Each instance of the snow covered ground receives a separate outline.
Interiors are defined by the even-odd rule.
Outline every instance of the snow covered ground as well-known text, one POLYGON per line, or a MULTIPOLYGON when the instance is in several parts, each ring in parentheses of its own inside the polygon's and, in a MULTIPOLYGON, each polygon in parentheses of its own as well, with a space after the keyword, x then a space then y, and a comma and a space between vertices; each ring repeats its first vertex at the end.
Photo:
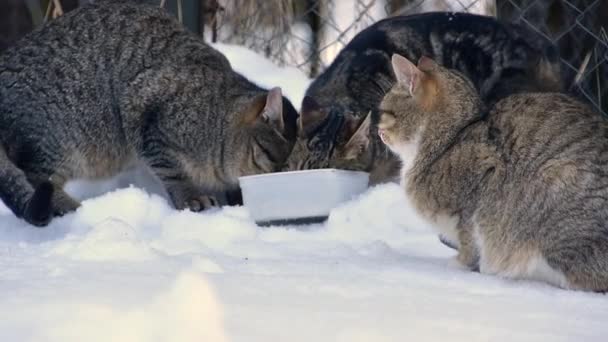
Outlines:
MULTIPOLYGON (((203 213, 179 212, 169 206, 156 180, 139 170, 107 182, 95 183, 71 182, 69 192, 86 199, 78 212, 56 220, 46 229, 31 228, 13 216, 3 205, 0 211, 0 341, 349 341, 607 341, 608 296, 566 291, 538 283, 509 281, 463 271, 447 266, 454 251, 440 244, 427 225, 412 212, 398 186, 393 184, 372 188, 364 195, 332 211, 328 224, 300 227, 257 228, 245 207, 228 207, 203 213)), ((240 72, 266 86, 281 85, 297 107, 309 81, 296 69, 279 69, 243 48, 218 45, 240 72)))

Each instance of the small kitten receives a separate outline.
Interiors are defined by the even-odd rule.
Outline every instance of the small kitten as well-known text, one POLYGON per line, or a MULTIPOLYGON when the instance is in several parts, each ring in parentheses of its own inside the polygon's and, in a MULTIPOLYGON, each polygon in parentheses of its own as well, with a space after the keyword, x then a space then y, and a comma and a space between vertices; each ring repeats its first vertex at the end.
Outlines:
POLYGON ((608 124, 600 115, 571 97, 557 93, 523 93, 510 96, 498 102, 486 116, 480 97, 471 81, 460 73, 443 67, 426 57, 420 59, 417 66, 402 56, 394 55, 391 62, 398 82, 385 97, 380 106, 379 134, 384 143, 402 159, 401 180, 407 194, 418 211, 434 223, 440 233, 460 249, 456 260, 469 269, 510 278, 537 280, 564 288, 597 291, 608 291, 608 124))
POLYGON ((155 6, 129 1, 98 0, 62 16, 30 34, 0 56, 0 198, 16 215, 37 226, 47 225, 51 218, 75 210, 80 204, 63 191, 64 182, 74 178, 97 178, 113 176, 136 163, 145 163, 162 182, 175 208, 199 211, 216 204, 210 193, 238 189, 238 176, 278 171, 282 168, 295 143, 297 113, 278 88, 264 90, 233 71, 227 59, 196 36, 188 32, 169 14, 155 6))
POLYGON ((470 78, 486 104, 490 104, 513 93, 529 91, 560 91, 562 86, 560 64, 556 48, 522 26, 503 22, 491 17, 465 13, 433 12, 415 15, 393 17, 382 20, 360 32, 349 42, 326 70, 310 84, 302 104, 299 137, 288 163, 290 169, 305 169, 330 167, 369 171, 371 183, 388 182, 398 177, 399 163, 383 145, 376 133, 377 109, 383 97, 396 81, 390 67, 390 58, 395 52, 416 61, 422 55, 430 56, 441 65, 458 70, 470 78), (371 127, 366 137, 366 127, 371 127), (366 120, 369 112, 373 116, 366 120))

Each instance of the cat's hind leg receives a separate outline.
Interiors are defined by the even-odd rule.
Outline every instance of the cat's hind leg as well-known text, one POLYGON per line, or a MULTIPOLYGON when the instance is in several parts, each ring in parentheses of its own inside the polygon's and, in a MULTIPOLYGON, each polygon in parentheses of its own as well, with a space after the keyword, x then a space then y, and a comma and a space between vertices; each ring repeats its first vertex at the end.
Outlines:
POLYGON ((573 289, 600 292, 608 292, 608 232, 597 231, 586 235, 554 242, 545 252, 547 264, 553 269, 559 271, 563 276, 564 285, 562 287, 573 289))
POLYGON ((26 174, 22 169, 18 168, 8 156, 5 149, 0 146, 0 197, 5 204, 11 209, 16 216, 22 218, 29 223, 35 226, 46 226, 52 218, 51 203, 54 189, 49 182, 41 183, 36 186, 30 183, 26 174))
POLYGON ((563 288, 572 288, 564 273, 550 261, 542 251, 540 244, 533 239, 521 240, 511 231, 502 227, 475 225, 474 230, 474 238, 479 248, 479 267, 480 273, 492 275, 515 280, 529 280, 542 282, 563 288))
POLYGON ((59 217, 75 211, 81 206, 80 202, 72 197, 64 191, 64 186, 66 182, 66 178, 56 173, 50 176, 44 173, 36 172, 38 173, 29 173, 28 177, 37 190, 41 187, 48 187, 48 184, 53 188, 51 201, 52 217, 59 217))
POLYGON ((19 153, 15 153, 21 168, 22 168, 29 183, 39 192, 44 189, 52 189, 50 206, 51 217, 62 216, 77 209, 81 205, 78 201, 74 199, 63 190, 64 185, 68 179, 76 174, 74 163, 70 161, 69 152, 60 145, 56 144, 50 144, 47 142, 33 141, 28 144, 29 148, 20 148, 19 153))

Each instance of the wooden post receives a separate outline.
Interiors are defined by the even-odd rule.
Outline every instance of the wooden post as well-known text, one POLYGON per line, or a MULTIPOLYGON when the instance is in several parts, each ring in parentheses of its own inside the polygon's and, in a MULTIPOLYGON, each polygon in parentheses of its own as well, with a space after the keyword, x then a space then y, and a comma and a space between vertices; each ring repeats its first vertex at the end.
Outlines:
POLYGON ((224 10, 217 0, 200 0, 199 5, 199 34, 204 37, 205 27, 208 23, 211 27, 212 33, 212 42, 217 42, 217 18, 218 12, 224 10))
POLYGON ((306 19, 311 29, 311 35, 310 52, 309 56, 310 60, 310 70, 309 77, 316 77, 320 70, 321 57, 320 54, 320 46, 322 42, 322 24, 320 14, 322 8, 319 0, 306 0, 306 6, 307 12, 306 19))

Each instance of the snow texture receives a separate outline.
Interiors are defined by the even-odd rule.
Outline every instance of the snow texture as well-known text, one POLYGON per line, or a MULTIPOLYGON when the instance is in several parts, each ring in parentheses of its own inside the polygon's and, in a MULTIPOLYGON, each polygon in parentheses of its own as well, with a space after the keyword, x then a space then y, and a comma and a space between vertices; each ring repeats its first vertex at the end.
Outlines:
MULTIPOLYGON (((469 272, 448 265, 455 252, 441 244, 428 225, 413 212, 398 184, 377 186, 332 211, 328 223, 320 225, 260 228, 254 224, 246 207, 226 207, 199 214, 171 209, 157 181, 140 169, 106 182, 71 182, 67 191, 85 200, 77 212, 58 219, 44 229, 28 226, 0 205, 0 341, 220 341, 607 341, 608 298, 604 295, 561 290, 540 283, 506 280, 469 272)), ((234 46, 216 45, 239 71, 265 86, 280 85, 297 106, 309 80, 295 69, 279 69, 250 51, 234 46)))

